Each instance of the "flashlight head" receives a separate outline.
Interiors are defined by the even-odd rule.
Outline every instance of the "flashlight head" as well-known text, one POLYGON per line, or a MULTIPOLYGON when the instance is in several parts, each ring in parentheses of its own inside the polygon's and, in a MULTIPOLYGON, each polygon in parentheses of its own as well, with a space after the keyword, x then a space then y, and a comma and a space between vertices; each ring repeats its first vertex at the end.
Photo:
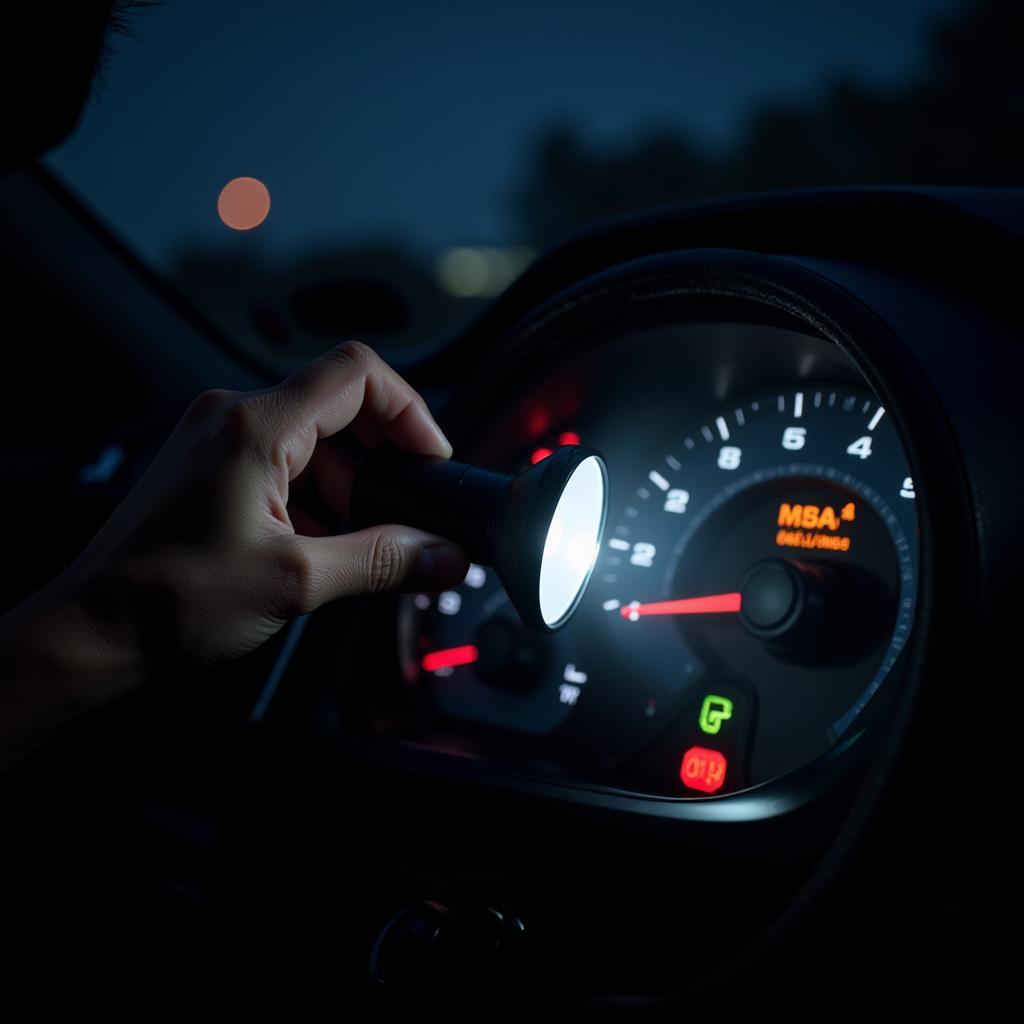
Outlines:
POLYGON ((584 594, 597 558, 607 515, 607 472, 602 458, 593 450, 578 446, 565 446, 510 481, 487 535, 490 559, 511 601, 526 625, 545 632, 557 630, 572 616, 584 594))
POLYGON ((515 477, 440 458, 413 455, 385 445, 373 450, 361 464, 353 484, 350 517, 354 528, 392 522, 405 523, 456 541, 474 562, 493 567, 524 624, 549 633, 565 624, 578 606, 594 568, 607 514, 607 474, 603 460, 593 449, 567 445, 515 477))

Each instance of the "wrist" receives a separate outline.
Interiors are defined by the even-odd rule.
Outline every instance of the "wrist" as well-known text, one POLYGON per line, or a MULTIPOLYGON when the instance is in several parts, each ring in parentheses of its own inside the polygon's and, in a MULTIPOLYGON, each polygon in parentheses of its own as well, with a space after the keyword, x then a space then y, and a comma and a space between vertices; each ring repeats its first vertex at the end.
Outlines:
POLYGON ((0 720, 0 748, 8 749, 8 741, 27 738, 27 750, 55 728, 136 686, 141 676, 129 631, 98 616, 65 582, 59 579, 0 619, 0 720))

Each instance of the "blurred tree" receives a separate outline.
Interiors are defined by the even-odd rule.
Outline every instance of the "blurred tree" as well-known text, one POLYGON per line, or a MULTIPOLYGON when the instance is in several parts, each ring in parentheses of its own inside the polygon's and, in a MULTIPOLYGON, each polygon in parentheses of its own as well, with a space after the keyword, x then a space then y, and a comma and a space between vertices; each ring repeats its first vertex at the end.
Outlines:
POLYGON ((588 145, 572 127, 552 127, 537 143, 526 180, 512 191, 512 212, 521 240, 541 246, 587 223, 635 210, 718 194, 809 186, 900 183, 927 184, 1024 185, 1024 62, 1020 58, 1024 12, 1022 0, 980 0, 933 29, 928 64, 920 78, 899 89, 877 90, 849 81, 834 81, 816 103, 766 105, 753 116, 736 147, 718 159, 705 154, 688 138, 664 129, 622 149, 602 151, 588 145))
POLYGON ((561 125, 548 131, 540 140, 533 155, 533 165, 526 182, 517 190, 515 205, 525 239, 533 243, 544 243, 594 219, 625 213, 640 206, 653 206, 715 191, 716 167, 689 139, 667 130, 649 135, 629 148, 601 152, 589 146, 570 125, 561 125))

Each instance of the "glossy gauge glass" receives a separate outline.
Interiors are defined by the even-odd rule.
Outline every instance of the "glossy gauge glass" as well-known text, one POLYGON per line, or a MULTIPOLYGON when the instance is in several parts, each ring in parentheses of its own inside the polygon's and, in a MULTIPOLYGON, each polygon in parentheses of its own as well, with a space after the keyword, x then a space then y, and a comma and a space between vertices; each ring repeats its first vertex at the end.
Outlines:
POLYGON ((405 673, 439 715, 515 737, 570 758, 581 776, 625 788, 686 798, 720 796, 774 779, 832 751, 883 709, 885 685, 910 635, 916 595, 917 531, 913 482, 892 420, 869 392, 821 381, 716 406, 669 436, 639 439, 641 455, 631 466, 611 465, 610 472, 635 478, 618 491, 589 590, 571 624, 555 636, 534 635, 519 624, 493 574, 476 566, 460 589, 433 597, 418 595, 407 604, 402 620, 405 673))

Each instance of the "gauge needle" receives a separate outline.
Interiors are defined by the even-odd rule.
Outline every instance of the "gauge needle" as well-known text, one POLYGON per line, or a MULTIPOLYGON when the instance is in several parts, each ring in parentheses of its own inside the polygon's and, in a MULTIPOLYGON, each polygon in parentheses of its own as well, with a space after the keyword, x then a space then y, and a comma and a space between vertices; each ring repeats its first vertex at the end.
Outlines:
POLYGON ((620 608, 620 614, 631 621, 636 621, 640 616, 655 615, 675 615, 738 612, 741 608, 741 592, 731 592, 719 594, 644 604, 635 601, 620 608))
POLYGON ((439 669, 469 664, 476 662, 479 656, 478 648, 474 645, 465 645, 456 647, 434 651, 427 654, 422 658, 421 664, 424 671, 431 672, 439 669))

